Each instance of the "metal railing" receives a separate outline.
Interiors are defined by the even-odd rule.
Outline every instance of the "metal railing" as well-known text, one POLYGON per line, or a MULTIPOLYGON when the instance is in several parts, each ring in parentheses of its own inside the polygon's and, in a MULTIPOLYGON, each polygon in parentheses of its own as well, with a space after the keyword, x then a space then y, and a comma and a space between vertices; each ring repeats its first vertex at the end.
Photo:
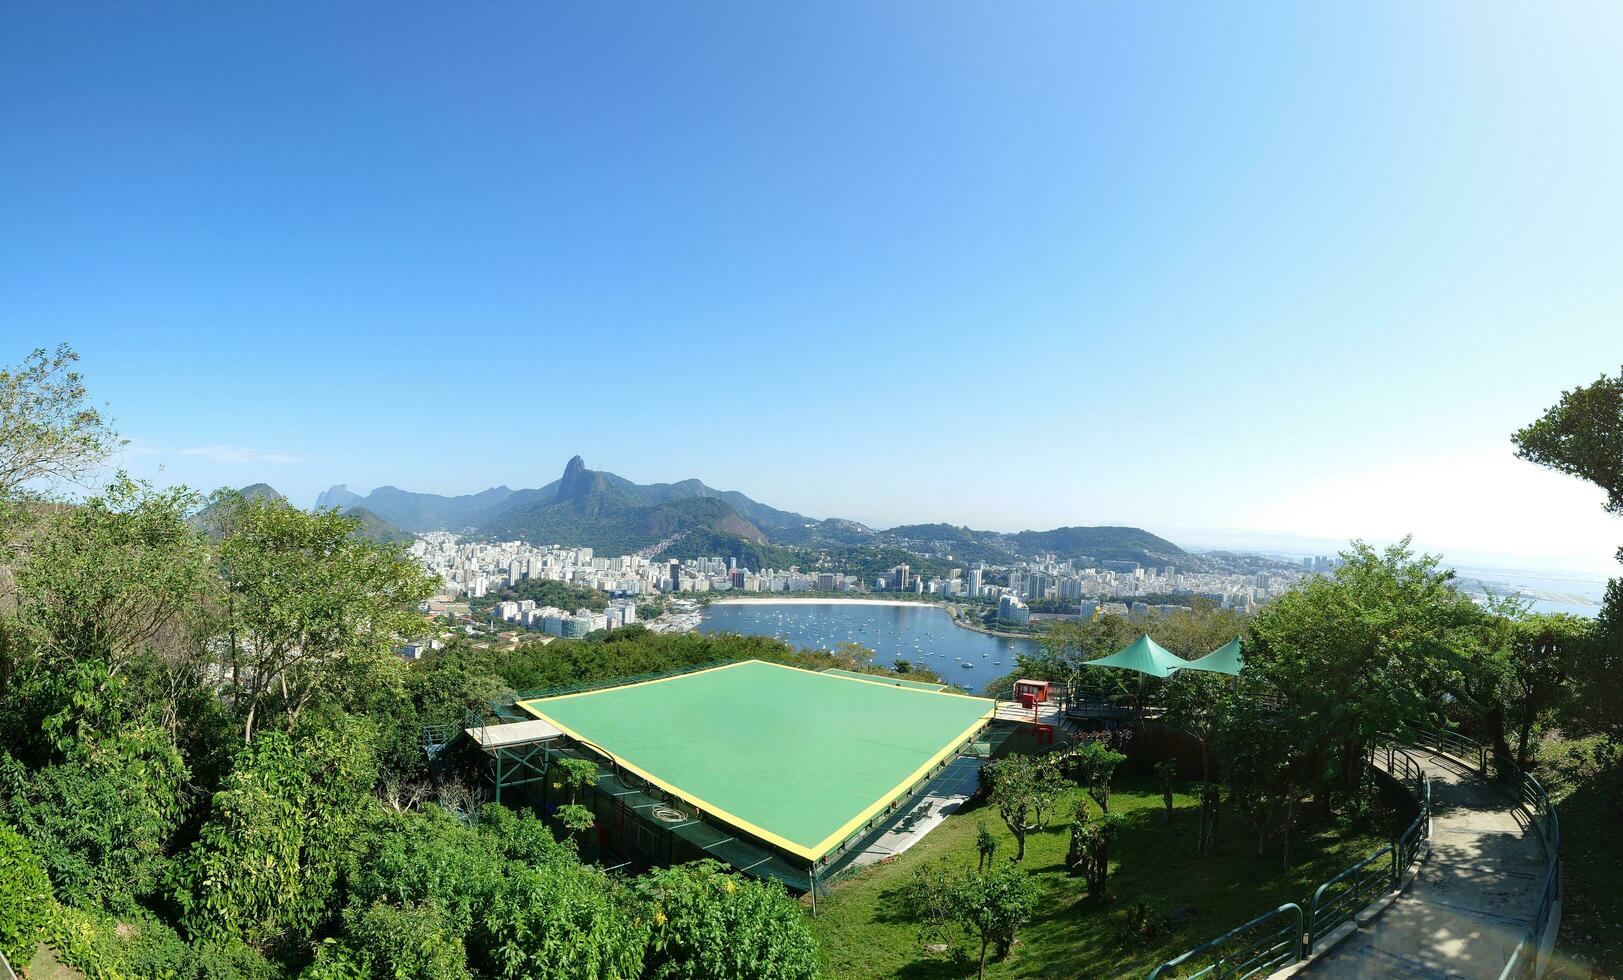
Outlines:
POLYGON ((1468 763, 1474 760, 1479 775, 1487 778, 1487 747, 1476 740, 1458 733, 1427 728, 1411 724, 1407 728, 1408 741, 1417 746, 1452 756, 1468 763))
POLYGON ((1396 850, 1389 845, 1373 853, 1320 885, 1313 895, 1305 947, 1309 951, 1332 930, 1349 921, 1374 902, 1379 895, 1389 890, 1395 884, 1396 850))
POLYGON ((1303 911, 1299 905, 1287 903, 1156 967, 1149 975, 1149 980, 1177 977, 1181 980, 1197 980, 1209 977, 1215 980, 1242 980, 1255 976, 1265 976, 1283 966, 1300 961, 1303 955, 1303 911))
POLYGON ((1528 930, 1517 944, 1500 976, 1501 980, 1523 980, 1537 976, 1539 962, 1545 952, 1542 941, 1555 907, 1560 898, 1560 829, 1558 813, 1541 783, 1533 776, 1524 772, 1507 755, 1495 755, 1496 775, 1507 784, 1507 788, 1530 815, 1534 829, 1540 835, 1547 857, 1547 864, 1532 922, 1528 930))
POLYGON ((1383 894, 1397 888, 1419 854, 1421 844, 1429 838, 1431 827, 1431 788, 1429 774, 1400 746, 1389 744, 1384 747, 1387 773, 1414 797, 1419 813, 1395 843, 1380 849, 1329 879, 1315 890, 1304 930, 1301 906, 1289 903, 1158 966, 1148 977, 1152 980, 1174 976, 1185 977, 1242 978, 1264 973, 1311 955, 1319 940, 1375 902, 1383 894), (1246 942, 1240 941, 1246 932, 1294 908, 1296 921, 1292 955, 1283 958, 1274 950, 1271 932, 1246 942), (1179 974, 1166 972, 1210 955, 1212 962, 1197 973, 1179 974), (1232 952, 1224 950, 1225 945, 1234 947, 1232 952))
POLYGON ((1405 785, 1419 805, 1419 813, 1399 837, 1395 846, 1393 877, 1395 887, 1418 858, 1421 845, 1430 838, 1432 810, 1430 776, 1419 763, 1405 751, 1389 743, 1386 747, 1387 771, 1392 778, 1405 785))

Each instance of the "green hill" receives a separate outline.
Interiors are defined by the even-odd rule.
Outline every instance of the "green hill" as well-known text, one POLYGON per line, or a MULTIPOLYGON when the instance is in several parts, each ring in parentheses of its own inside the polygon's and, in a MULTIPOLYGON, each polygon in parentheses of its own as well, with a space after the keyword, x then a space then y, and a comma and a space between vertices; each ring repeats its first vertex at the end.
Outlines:
POLYGON ((479 532, 491 537, 568 546, 588 546, 607 554, 622 554, 643 550, 682 533, 697 531, 709 536, 765 544, 767 536, 721 499, 706 496, 656 501, 662 492, 651 493, 616 476, 587 470, 579 456, 571 458, 550 499, 539 499, 539 494, 529 495, 494 512, 479 523, 479 532))
POLYGON ((376 542, 386 544, 404 544, 413 541, 412 534, 364 507, 356 506, 343 511, 344 516, 361 521, 361 525, 356 532, 357 536, 376 542))

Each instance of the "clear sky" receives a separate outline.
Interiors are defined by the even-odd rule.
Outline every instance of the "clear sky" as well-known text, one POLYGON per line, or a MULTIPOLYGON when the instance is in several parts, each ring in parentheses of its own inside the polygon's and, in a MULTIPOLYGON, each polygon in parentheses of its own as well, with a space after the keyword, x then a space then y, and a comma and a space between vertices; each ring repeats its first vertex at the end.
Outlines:
POLYGON ((781 507, 884 524, 938 520, 1002 529, 1129 522, 1196 546, 1283 536, 1389 539, 1410 531, 1434 549, 1604 572, 1623 533, 1595 490, 1513 459, 1508 436, 1571 387, 1623 365, 1623 4, 886 4, 202 3, 9 0, 0 4, 0 363, 66 340, 131 443, 123 462, 138 474, 207 488, 265 480, 304 504, 329 483, 456 492, 553 480, 570 455, 640 482, 698 477, 781 507))

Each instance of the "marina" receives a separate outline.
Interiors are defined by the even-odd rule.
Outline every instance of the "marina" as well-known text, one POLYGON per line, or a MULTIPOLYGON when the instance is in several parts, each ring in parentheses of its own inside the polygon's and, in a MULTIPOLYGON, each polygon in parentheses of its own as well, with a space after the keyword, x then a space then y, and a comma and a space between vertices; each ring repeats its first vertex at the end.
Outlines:
POLYGON ((860 601, 840 603, 811 600, 785 600, 781 602, 719 603, 704 607, 698 629, 704 633, 727 632, 778 637, 798 648, 833 650, 843 643, 855 643, 874 651, 874 663, 889 666, 900 660, 935 671, 945 681, 979 694, 990 681, 1015 671, 1017 655, 1036 651, 1038 645, 1032 640, 991 636, 956 626, 944 607, 925 604, 890 604, 860 601))

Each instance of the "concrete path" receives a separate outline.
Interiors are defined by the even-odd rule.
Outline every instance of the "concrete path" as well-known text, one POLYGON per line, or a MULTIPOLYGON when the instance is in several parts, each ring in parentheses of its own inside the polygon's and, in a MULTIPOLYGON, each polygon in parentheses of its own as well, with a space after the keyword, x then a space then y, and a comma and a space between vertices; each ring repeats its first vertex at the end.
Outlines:
POLYGON ((1480 779, 1473 768, 1449 756, 1418 749, 1407 750, 1426 767, 1432 781, 1434 815, 1429 850, 1422 859, 1412 882, 1383 912, 1329 950, 1293 971, 1294 975, 1318 978, 1498 978, 1512 951, 1531 925, 1546 866, 1543 844, 1528 817, 1503 790, 1480 779))

